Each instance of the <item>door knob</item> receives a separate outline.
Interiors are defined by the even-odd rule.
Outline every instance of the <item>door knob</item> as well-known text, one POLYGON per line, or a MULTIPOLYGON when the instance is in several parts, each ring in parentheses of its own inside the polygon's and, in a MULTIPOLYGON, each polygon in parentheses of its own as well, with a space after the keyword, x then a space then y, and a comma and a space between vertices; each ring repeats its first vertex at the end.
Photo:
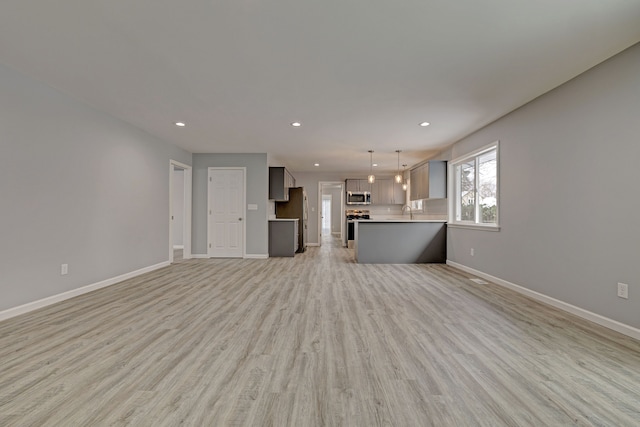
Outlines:
POLYGON ((242 221, 244 219, 242 218, 238 218, 239 221, 242 221))

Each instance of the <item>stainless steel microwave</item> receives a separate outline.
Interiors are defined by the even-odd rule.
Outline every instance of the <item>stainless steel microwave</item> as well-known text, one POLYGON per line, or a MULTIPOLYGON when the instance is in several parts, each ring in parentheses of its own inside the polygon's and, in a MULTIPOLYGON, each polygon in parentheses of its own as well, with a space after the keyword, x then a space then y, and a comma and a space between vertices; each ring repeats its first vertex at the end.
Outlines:
POLYGON ((371 193, 364 191, 352 192, 354 191, 347 191, 346 204, 349 205, 371 205, 371 193))

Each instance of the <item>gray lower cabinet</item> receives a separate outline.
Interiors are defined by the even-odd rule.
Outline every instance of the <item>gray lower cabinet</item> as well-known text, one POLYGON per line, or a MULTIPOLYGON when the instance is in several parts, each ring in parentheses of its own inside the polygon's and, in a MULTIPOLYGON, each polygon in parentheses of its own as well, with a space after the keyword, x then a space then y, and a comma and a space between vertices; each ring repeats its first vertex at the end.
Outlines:
POLYGON ((269 220, 269 257, 293 257, 298 249, 298 219, 278 219, 276 220, 269 220))

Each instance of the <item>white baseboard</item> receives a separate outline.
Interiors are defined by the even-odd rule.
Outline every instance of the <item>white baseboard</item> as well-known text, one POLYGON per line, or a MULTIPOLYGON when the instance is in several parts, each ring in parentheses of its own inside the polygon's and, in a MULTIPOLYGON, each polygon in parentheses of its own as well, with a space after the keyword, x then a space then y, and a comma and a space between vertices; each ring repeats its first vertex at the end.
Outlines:
POLYGON ((20 315, 38 309, 90 292, 115 284, 120 282, 170 265, 168 261, 164 262, 127 273, 108 279, 48 297, 5 310, 0 312, 0 321, 20 315))
POLYGON ((455 262, 447 260, 446 264, 485 279, 499 285, 510 289, 539 301, 575 315, 638 340, 640 340, 640 329, 634 327, 617 321, 581 308, 524 287, 507 281, 455 262))
POLYGON ((266 254, 245 254, 243 258, 248 259, 268 259, 270 255, 266 254))
POLYGON ((173 245, 173 249, 184 249, 184 245, 173 245))
POLYGON ((306 243, 305 246, 308 247, 318 247, 321 245, 318 243, 306 243))
MULTIPOLYGON (((268 259, 270 255, 266 254, 245 254, 242 259, 268 259)), ((207 254, 191 254, 191 258, 198 259, 207 259, 212 258, 207 254)))

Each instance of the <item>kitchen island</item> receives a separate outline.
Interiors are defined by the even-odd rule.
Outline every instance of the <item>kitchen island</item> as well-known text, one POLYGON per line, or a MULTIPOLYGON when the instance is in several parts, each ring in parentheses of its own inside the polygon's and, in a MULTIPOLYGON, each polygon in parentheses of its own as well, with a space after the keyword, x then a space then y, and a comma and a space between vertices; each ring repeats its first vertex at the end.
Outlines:
POLYGON ((355 257, 357 263, 388 263, 395 264, 418 263, 446 263, 446 220, 362 220, 355 222, 355 257))

